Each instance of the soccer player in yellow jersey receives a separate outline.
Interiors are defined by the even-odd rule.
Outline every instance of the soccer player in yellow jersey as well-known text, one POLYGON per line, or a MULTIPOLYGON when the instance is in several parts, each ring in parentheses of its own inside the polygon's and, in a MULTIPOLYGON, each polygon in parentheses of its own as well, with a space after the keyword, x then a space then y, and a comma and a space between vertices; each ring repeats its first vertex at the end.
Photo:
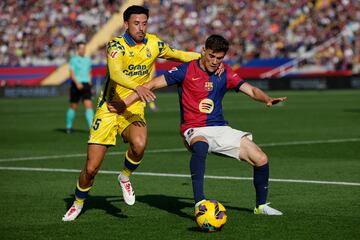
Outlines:
POLYGON ((183 62, 187 62, 201 57, 200 53, 185 52, 170 48, 168 44, 159 39, 156 35, 146 33, 149 14, 149 10, 141 6, 134 5, 126 9, 123 15, 126 31, 123 36, 115 37, 108 43, 107 52, 107 71, 106 80, 101 94, 98 101, 98 104, 89 138, 86 164, 79 177, 75 191, 75 199, 72 205, 61 220, 66 221, 72 221, 76 219, 82 210, 84 202, 94 182, 94 178, 100 167, 108 147, 116 145, 116 134, 121 135, 124 141, 129 143, 129 147, 125 155, 124 167, 118 177, 119 184, 122 190, 124 201, 129 205, 133 205, 135 201, 135 196, 129 178, 132 172, 140 165, 147 142, 147 129, 144 114, 145 101, 155 97, 151 91, 141 85, 151 79, 150 73, 154 67, 155 61, 157 57, 175 60, 183 62), (119 115, 108 110, 108 103, 114 101, 125 98, 133 92, 137 93, 142 101, 136 102, 123 113, 119 115))

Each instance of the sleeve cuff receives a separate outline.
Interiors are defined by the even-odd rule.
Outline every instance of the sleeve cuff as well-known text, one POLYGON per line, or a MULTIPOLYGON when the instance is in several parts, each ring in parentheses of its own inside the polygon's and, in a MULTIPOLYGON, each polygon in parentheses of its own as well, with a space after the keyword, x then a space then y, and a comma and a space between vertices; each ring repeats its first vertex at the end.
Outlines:
POLYGON ((236 92, 239 92, 240 90, 241 85, 245 83, 245 81, 243 80, 241 80, 235 89, 236 92))

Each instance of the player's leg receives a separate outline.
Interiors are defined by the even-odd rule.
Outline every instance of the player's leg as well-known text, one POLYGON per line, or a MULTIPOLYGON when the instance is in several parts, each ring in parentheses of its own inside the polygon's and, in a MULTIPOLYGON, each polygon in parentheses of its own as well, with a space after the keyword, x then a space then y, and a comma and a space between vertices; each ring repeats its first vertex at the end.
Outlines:
POLYGON ((125 141, 129 142, 129 147, 125 155, 124 166, 123 170, 121 172, 118 177, 119 183, 122 189, 124 200, 128 205, 133 205, 135 202, 135 195, 131 185, 130 178, 131 174, 138 168, 141 163, 143 157, 147 142, 147 128, 145 123, 140 121, 135 121, 128 126, 122 133, 122 136, 125 141))
POLYGON ((209 145, 206 139, 202 136, 197 136, 191 139, 190 148, 192 153, 190 161, 190 168, 192 183, 194 197, 195 203, 195 207, 201 203, 205 199, 204 190, 204 179, 206 163, 206 158, 208 153, 209 145))
POLYGON ((66 133, 71 133, 73 127, 73 123, 75 118, 76 112, 77 106, 78 108, 78 103, 70 103, 70 105, 67 111, 66 116, 66 133))
POLYGON ((129 147, 125 157, 125 162, 124 166, 125 166, 126 175, 130 176, 133 171, 139 166, 143 157, 147 143, 147 128, 145 123, 137 121, 132 123, 123 131, 122 136, 125 141, 129 143, 129 147))
POLYGON ((111 113, 107 110, 106 106, 97 109, 95 116, 94 126, 91 128, 88 143, 87 160, 84 168, 81 172, 75 189, 75 200, 73 204, 63 218, 63 221, 71 221, 75 220, 80 213, 82 209, 83 204, 93 184, 94 178, 98 171, 100 167, 108 147, 109 146, 113 146, 116 144, 117 124, 117 114, 111 113))
POLYGON ((62 220, 65 221, 72 221, 76 219, 80 213, 83 207, 85 199, 87 198, 89 191, 90 191, 94 181, 94 179, 100 167, 103 160, 108 147, 104 145, 93 144, 89 144, 88 147, 87 158, 86 163, 84 168, 81 172, 75 189, 75 200, 70 208, 64 216, 62 220))
POLYGON ((81 172, 79 178, 79 186, 82 188, 88 188, 92 186, 95 177, 100 168, 102 162, 106 153, 108 146, 96 144, 88 144, 87 159, 84 169, 81 172))
POLYGON ((91 90, 91 86, 88 84, 84 84, 83 93, 82 93, 84 108, 85 106, 85 115, 89 129, 91 128, 94 116, 94 113, 92 101, 91 99, 92 95, 91 90))
POLYGON ((266 154, 253 142, 245 137, 241 139, 240 150, 240 158, 246 161, 253 166, 253 183, 256 190, 256 207, 266 203, 268 192, 269 167, 268 160, 266 154))
POLYGON ((184 132, 184 139, 185 145, 191 153, 190 165, 190 169, 192 182, 193 192, 195 204, 195 209, 206 199, 204 193, 204 179, 206 163, 206 158, 210 147, 209 146, 210 144, 208 138, 208 134, 207 132, 208 128, 204 127, 198 128, 190 128, 184 132))
POLYGON ((240 159, 246 161, 253 166, 253 183, 255 188, 256 194, 256 205, 254 213, 258 214, 275 215, 282 215, 282 213, 270 207, 266 204, 268 192, 269 180, 269 165, 267 155, 252 141, 246 137, 242 137, 240 144, 240 159))
POLYGON ((83 205, 84 201, 86 198, 93 184, 94 180, 95 177, 100 168, 101 164, 103 160, 108 147, 108 146, 96 144, 88 144, 87 160, 85 165, 83 169, 80 174, 77 186, 77 188, 75 191, 75 200, 79 205, 83 205))
POLYGON ((85 115, 89 129, 91 128, 94 116, 94 112, 93 108, 92 101, 88 99, 85 99, 83 103, 84 103, 85 111, 85 115))
POLYGON ((80 100, 80 95, 79 91, 76 87, 74 83, 72 83, 70 89, 70 105, 67 111, 66 116, 66 131, 67 133, 71 133, 73 127, 73 123, 75 118, 76 112, 77 107, 80 100))

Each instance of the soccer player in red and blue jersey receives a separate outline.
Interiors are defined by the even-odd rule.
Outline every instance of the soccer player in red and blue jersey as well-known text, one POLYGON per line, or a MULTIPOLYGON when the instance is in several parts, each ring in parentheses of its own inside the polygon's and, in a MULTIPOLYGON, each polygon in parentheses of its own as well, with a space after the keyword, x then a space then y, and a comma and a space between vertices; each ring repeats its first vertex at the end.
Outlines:
MULTIPOLYGON (((195 203, 195 207, 199 206, 205 199, 203 188, 206 158, 208 153, 217 153, 248 162, 253 166, 253 181, 256 193, 256 202, 254 213, 268 215, 282 215, 281 212, 269 206, 267 202, 269 175, 269 165, 267 156, 252 140, 252 134, 231 128, 223 117, 222 100, 226 92, 230 90, 240 91, 252 98, 265 104, 269 107, 286 99, 286 97, 272 98, 262 91, 241 79, 229 66, 225 64, 225 71, 219 76, 214 74, 217 69, 222 62, 229 48, 229 42, 220 35, 211 35, 206 41, 205 46, 202 51, 202 57, 174 68, 163 75, 156 78, 144 85, 152 90, 177 84, 180 101, 181 127, 180 132, 192 153, 190 167, 195 203)), ((125 98, 123 103, 115 102, 109 104, 109 110, 113 112, 120 112, 138 98, 135 93, 125 98)), ((145 99, 149 101, 154 99, 145 99)))

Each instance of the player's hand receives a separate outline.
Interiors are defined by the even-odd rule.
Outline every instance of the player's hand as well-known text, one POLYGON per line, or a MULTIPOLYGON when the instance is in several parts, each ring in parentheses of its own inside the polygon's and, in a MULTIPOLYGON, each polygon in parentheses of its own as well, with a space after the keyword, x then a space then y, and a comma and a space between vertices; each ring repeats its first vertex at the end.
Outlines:
POLYGON ((221 63, 215 73, 215 75, 220 76, 225 70, 224 64, 222 63, 221 63))
POLYGON ((126 105, 123 100, 119 100, 117 101, 112 101, 109 103, 108 104, 108 109, 110 112, 119 114, 123 113, 126 109, 126 105))
POLYGON ((82 90, 84 87, 82 83, 77 83, 76 86, 78 90, 82 90))
POLYGON ((155 94, 149 89, 141 85, 138 85, 135 90, 138 95, 143 102, 150 102, 155 100, 156 98, 155 94))
POLYGON ((284 101, 287 100, 287 97, 281 97, 279 98, 270 98, 269 101, 266 102, 266 106, 269 107, 273 106, 274 105, 284 101))

